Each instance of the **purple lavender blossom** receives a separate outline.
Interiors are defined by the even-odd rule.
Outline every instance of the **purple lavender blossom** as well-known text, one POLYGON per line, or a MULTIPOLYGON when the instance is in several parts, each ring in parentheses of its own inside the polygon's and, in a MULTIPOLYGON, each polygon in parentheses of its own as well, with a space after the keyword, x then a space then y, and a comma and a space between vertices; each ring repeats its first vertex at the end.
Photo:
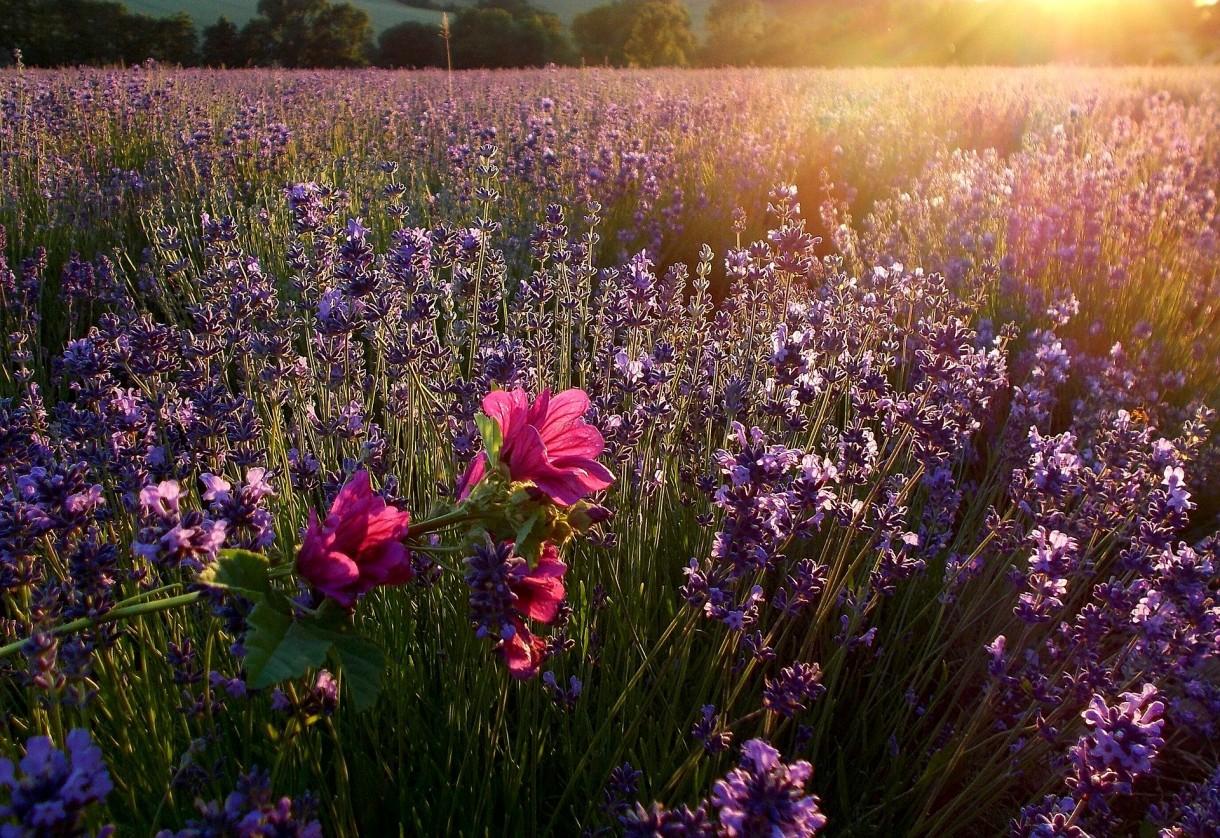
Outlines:
MULTIPOLYGON (((5 837, 23 835, 80 835, 82 821, 92 804, 101 803, 114 788, 100 749, 93 744, 87 730, 78 728, 70 731, 66 739, 67 753, 57 750, 49 737, 37 736, 27 740, 25 754, 16 766, 10 759, 0 759, 0 786, 9 790, 9 803, 0 807, 0 831, 5 837)), ((98 836, 112 834, 115 828, 111 826, 99 831, 98 836)))
POLYGON ((708 815, 707 806, 706 801, 693 810, 685 804, 671 810, 656 802, 646 809, 638 802, 618 817, 624 838, 711 838, 716 834, 715 825, 708 815))
POLYGON ((803 760, 788 764, 779 761, 779 752, 763 740, 753 739, 743 744, 741 764, 714 785, 711 801, 720 825, 720 833, 731 838, 747 838, 751 836, 785 836, 789 838, 815 835, 828 821, 818 808, 819 799, 814 795, 806 793, 805 786, 812 776, 813 767, 803 760))
POLYGON ((1082 717, 1093 731, 1081 737, 1070 753, 1076 774, 1067 781, 1082 794, 1095 792, 1104 795, 1130 792, 1133 780, 1151 772, 1153 761, 1164 742, 1161 736, 1165 706, 1158 698, 1158 689, 1150 682, 1138 693, 1125 692, 1118 704, 1110 707, 1100 695, 1094 695, 1082 717))
POLYGON ((294 800, 286 796, 275 800, 270 787, 270 774, 255 767, 249 773, 239 776, 236 788, 223 802, 196 800, 196 807, 201 818, 187 822, 187 828, 174 833, 164 829, 156 838, 205 838, 218 835, 232 835, 238 838, 260 838, 264 836, 281 836, 285 838, 323 838, 322 825, 314 818, 317 802, 307 794, 294 800))
POLYGON ((807 664, 798 662, 782 669, 776 679, 767 679, 763 694, 763 704, 766 709, 789 718, 805 708, 807 704, 817 699, 827 691, 821 683, 821 670, 817 664, 807 664))

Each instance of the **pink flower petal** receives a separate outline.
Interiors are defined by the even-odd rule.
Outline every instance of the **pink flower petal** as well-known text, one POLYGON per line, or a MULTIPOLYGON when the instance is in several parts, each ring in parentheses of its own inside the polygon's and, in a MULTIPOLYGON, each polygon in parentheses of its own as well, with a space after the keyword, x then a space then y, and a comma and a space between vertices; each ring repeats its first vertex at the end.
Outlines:
POLYGON ((324 522, 319 524, 317 513, 311 510, 309 523, 296 562, 297 572, 316 589, 348 608, 353 606, 357 597, 379 584, 400 584, 410 579, 412 571, 408 552, 400 542, 409 532, 410 514, 387 505, 384 499, 373 493, 368 472, 361 470, 340 490, 324 522))
POLYGON ((358 512, 368 500, 372 494, 370 478, 367 470, 360 470, 354 474, 350 481, 340 490, 333 502, 328 513, 328 519, 336 517, 342 519, 358 512))
POLYGON ((545 658, 545 640, 531 634, 520 621, 514 620, 515 633, 512 638, 505 641, 502 647, 503 657, 511 675, 521 681, 536 676, 545 658))
POLYGON ((582 390, 577 388, 571 388, 556 395, 550 399, 549 413, 546 418, 546 425, 557 424, 566 426, 580 419, 589 410, 590 402, 588 395, 582 390))
POLYGON ((551 392, 549 388, 545 388, 538 396, 528 410, 526 419, 529 424, 537 428, 541 428, 547 417, 551 398, 551 392))
POLYGON ((330 551, 323 553, 318 553, 310 565, 310 581, 316 587, 328 595, 357 581, 360 575, 360 571, 355 561, 346 554, 336 551, 330 551))
POLYGON ((456 488, 458 500, 465 500, 469 495, 471 491, 482 479, 485 475, 487 466, 487 457, 486 452, 480 452, 471 462, 459 480, 456 488))
MULTIPOLYGON (((513 480, 532 482, 555 503, 569 506, 591 493, 613 484, 613 473, 595 461, 605 449, 605 442, 599 430, 583 421, 583 416, 591 402, 583 390, 572 388, 553 396, 545 389, 531 405, 523 389, 518 388, 510 392, 499 391, 488 394, 483 403, 485 413, 500 425, 503 438, 500 460, 507 468, 513 480)), ((464 498, 486 467, 473 465, 459 484, 459 495, 464 498)))
POLYGON ((553 473, 544 473, 536 474, 533 478, 534 484, 556 504, 562 506, 571 506, 585 497, 587 493, 579 478, 567 472, 554 471, 553 473))
POLYGON ((511 589, 517 596, 516 609, 526 616, 543 623, 549 623, 554 620, 565 593, 562 577, 567 567, 559 560, 553 545, 549 545, 551 550, 543 552, 535 569, 527 576, 511 584, 511 589))
POLYGON ((361 583, 367 584, 366 591, 377 585, 398 585, 409 581, 414 576, 410 560, 410 555, 404 545, 396 541, 385 543, 376 558, 361 565, 361 583))
POLYGON ((596 458, 604 451, 605 443, 603 436, 597 428, 591 425, 580 424, 569 427, 560 434, 553 435, 549 440, 544 433, 541 437, 549 456, 553 462, 563 457, 576 456, 587 458, 596 458))
POLYGON ((511 438, 517 429, 526 423, 528 398, 522 389, 518 388, 512 391, 493 391, 484 398, 482 404, 484 413, 499 424, 502 437, 506 443, 511 438))

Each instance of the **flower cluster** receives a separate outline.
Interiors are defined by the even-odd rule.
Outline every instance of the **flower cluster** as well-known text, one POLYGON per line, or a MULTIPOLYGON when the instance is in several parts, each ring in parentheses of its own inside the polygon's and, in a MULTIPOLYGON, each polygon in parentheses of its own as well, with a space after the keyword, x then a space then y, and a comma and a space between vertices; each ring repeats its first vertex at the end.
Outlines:
POLYGON ((320 522, 313 510, 296 561, 297 572, 319 591, 347 608, 353 607, 357 598, 379 585, 399 585, 411 580, 413 573, 410 554, 402 542, 409 533, 410 513, 388 505, 382 497, 373 493, 368 472, 361 469, 337 494, 324 520, 320 522))
POLYGON ((276 800, 271 791, 270 774, 255 768, 239 777, 236 789, 221 802, 197 800, 195 805, 200 818, 189 821, 185 828, 176 832, 164 830, 156 838, 205 838, 218 835, 231 835, 240 838, 255 838, 272 835, 287 838, 323 838, 322 825, 314 818, 317 802, 309 796, 295 799, 285 796, 276 800))
MULTIPOLYGON (((87 730, 78 728, 69 732, 66 739, 66 753, 56 748, 50 737, 36 736, 27 741, 24 755, 16 765, 9 759, 0 759, 0 787, 8 790, 8 803, 0 807, 0 833, 6 835, 80 835, 88 810, 95 804, 103 802, 114 786, 99 747, 93 743, 87 730)), ((114 834, 114 827, 107 827, 98 832, 98 836, 114 834)))
MULTIPOLYGON (((0 454, 0 667, 10 734, 80 724, 131 752, 120 785, 135 829, 182 823, 201 834, 317 831, 312 810, 247 775, 236 796, 182 812, 254 763, 276 758, 285 781, 325 789, 317 821, 337 831, 376 831, 397 814, 419 832, 554 829, 565 823, 635 834, 802 833, 830 823, 851 834, 1127 835, 1153 820, 1175 835, 1213 833, 1220 640, 1217 400, 1217 103, 1213 72, 964 74, 959 85, 917 74, 713 73, 328 74, 135 69, 0 74, 0 454), (747 752, 704 800, 678 800, 743 742, 747 752), (383 674, 382 712, 350 721, 383 674), (369 797, 392 785, 412 791, 382 810, 369 797), (509 672, 470 677, 491 649, 509 672), (819 765, 822 798, 811 803, 809 765, 819 765), (121 707, 147 702, 138 726, 121 707), (609 776, 607 797, 586 793, 609 776)), ((9 832, 73 783, 29 786, 13 766, 9 832)), ((88 810, 67 832, 102 819, 88 810)))
MULTIPOLYGON (((601 432, 581 419, 590 407, 589 397, 582 390, 570 389, 551 397, 550 390, 544 390, 531 404, 524 390, 519 388, 511 391, 495 391, 486 396, 482 403, 483 411, 498 425, 502 443, 497 458, 508 470, 511 480, 532 483, 556 504, 570 506, 592 493, 606 488, 614 482, 613 475, 597 460, 605 446, 601 432)), ((485 453, 474 459, 458 485, 459 497, 466 497, 485 475, 488 461, 485 453)))
POLYGON ((489 542, 475 546, 473 554, 464 560, 466 568, 464 579, 470 590, 470 617, 477 636, 496 640, 496 646, 513 676, 520 679, 534 677, 546 658, 546 640, 532 633, 525 623, 526 618, 544 624, 554 623, 564 597, 563 578, 566 568, 553 545, 545 545, 536 565, 531 568, 525 559, 514 553, 514 545, 510 542, 495 544, 489 542))

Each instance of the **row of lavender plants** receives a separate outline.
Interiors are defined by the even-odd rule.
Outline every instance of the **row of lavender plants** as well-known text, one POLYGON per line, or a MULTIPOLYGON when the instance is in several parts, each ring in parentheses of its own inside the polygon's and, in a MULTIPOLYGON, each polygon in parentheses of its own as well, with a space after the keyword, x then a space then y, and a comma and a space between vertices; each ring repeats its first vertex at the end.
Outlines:
POLYGON ((832 834, 1213 835, 1220 824, 1216 478, 1217 315, 1215 76, 1210 73, 826 73, 216 74, 142 70, 5 75, 0 150, 4 371, 0 404, 1 814, 16 835, 104 830, 198 835, 442 833, 692 835, 832 834), (293 633, 269 654, 265 636, 277 618, 293 633), (237 583, 239 562, 271 575, 237 583))

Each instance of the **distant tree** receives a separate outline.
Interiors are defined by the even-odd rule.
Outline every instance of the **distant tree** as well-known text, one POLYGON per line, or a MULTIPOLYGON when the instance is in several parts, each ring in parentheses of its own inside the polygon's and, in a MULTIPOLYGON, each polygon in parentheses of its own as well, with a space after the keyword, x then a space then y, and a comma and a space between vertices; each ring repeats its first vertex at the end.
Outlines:
POLYGON ((620 65, 624 63, 623 50, 631 30, 632 3, 616 2, 597 6, 575 17, 572 22, 571 29, 578 53, 586 63, 597 65, 606 64, 620 65))
POLYGON ((705 23, 707 39, 702 51, 702 63, 712 66, 728 65, 741 66, 765 61, 764 53, 768 21, 767 14, 760 0, 715 0, 708 11, 705 23))
POLYGON ((200 51, 202 63, 212 67, 237 67, 245 65, 250 57, 243 52, 238 26, 222 15, 213 25, 204 29, 200 51))
POLYGON ((324 0, 259 0, 258 15, 243 28, 239 40, 241 50, 256 64, 276 64, 287 67, 348 67, 365 65, 372 45, 372 27, 367 13, 347 3, 332 4, 324 0))
POLYGON ((24 62, 31 66, 62 66, 80 64, 135 64, 150 58, 166 62, 190 64, 196 59, 196 34, 192 20, 185 13, 163 18, 132 14, 120 3, 100 0, 0 0, 0 49, 9 54, 13 48, 21 48, 24 62))
POLYGON ((442 67, 446 66, 444 45, 437 26, 418 22, 406 22, 383 31, 379 39, 375 62, 380 66, 393 68, 414 67, 442 67))
POLYGON ((39 35, 38 31, 41 21, 36 0, 0 0, 0 61, 9 62, 14 49, 20 49, 23 54, 22 60, 28 64, 35 64, 31 51, 39 35))
POLYGON ((154 18, 144 15, 132 15, 129 30, 132 43, 126 50, 129 63, 135 63, 150 58, 167 63, 190 65, 197 63, 199 56, 197 49, 198 38, 193 21, 188 14, 182 12, 168 17, 154 18))
POLYGON ((302 52, 304 57, 302 66, 319 67, 354 67, 367 66, 373 50, 373 31, 368 13, 345 2, 326 6, 315 20, 312 30, 302 52))
POLYGON ((697 43, 692 30, 689 12, 682 0, 645 0, 638 4, 632 29, 624 47, 623 58, 629 66, 649 67, 664 66, 687 66, 695 55, 697 43))
POLYGON ((497 68, 541 66, 551 63, 568 63, 571 59, 571 52, 565 39, 562 24, 556 15, 542 11, 523 0, 485 0, 479 6, 459 12, 453 26, 452 43, 454 66, 462 68, 497 68))
POLYGON ((574 19, 572 29, 581 57, 588 63, 606 63, 618 66, 686 66, 694 56, 697 46, 686 5, 680 0, 617 0, 612 3, 596 7, 574 19))

